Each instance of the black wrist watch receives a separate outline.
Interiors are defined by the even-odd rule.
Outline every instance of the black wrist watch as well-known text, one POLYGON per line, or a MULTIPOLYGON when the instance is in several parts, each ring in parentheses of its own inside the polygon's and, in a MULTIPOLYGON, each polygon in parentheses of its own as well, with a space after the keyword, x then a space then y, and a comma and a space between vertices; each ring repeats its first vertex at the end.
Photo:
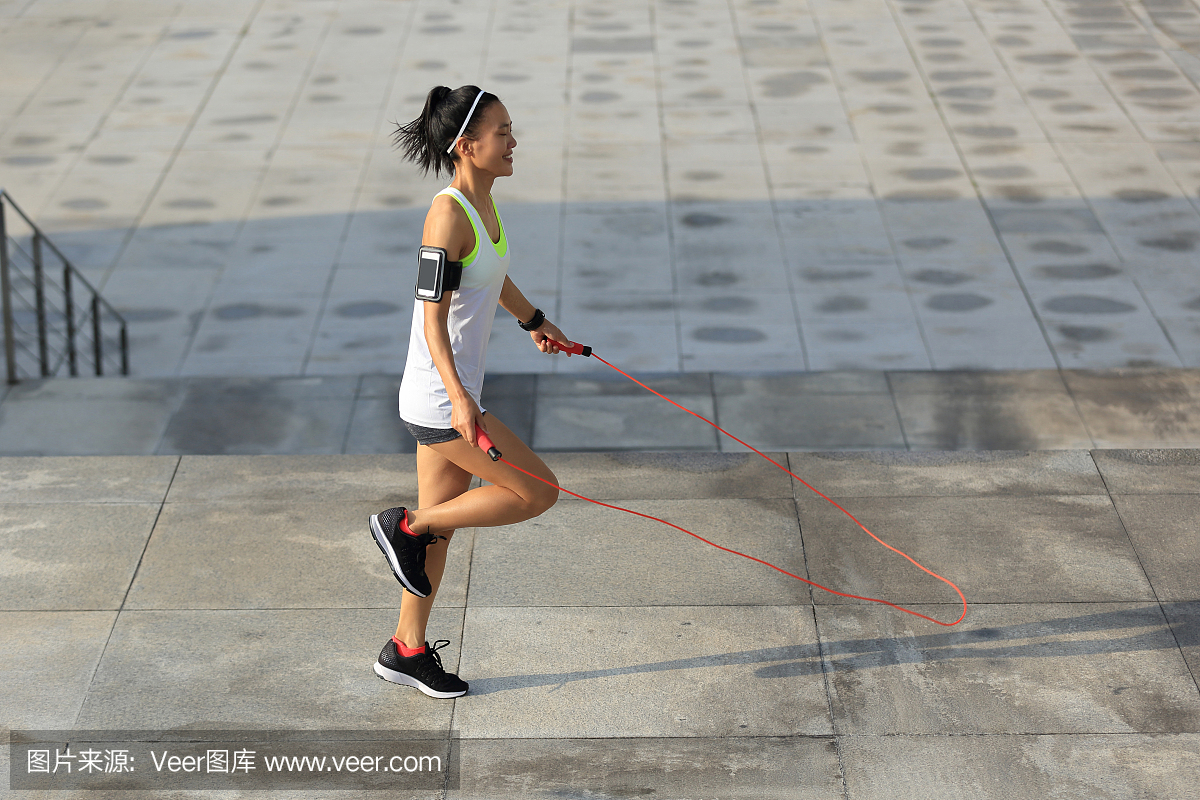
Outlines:
POLYGON ((546 318, 545 315, 541 309, 535 309, 535 315, 527 322, 520 322, 518 319, 518 324, 523 330, 531 332, 536 330, 544 323, 546 318))

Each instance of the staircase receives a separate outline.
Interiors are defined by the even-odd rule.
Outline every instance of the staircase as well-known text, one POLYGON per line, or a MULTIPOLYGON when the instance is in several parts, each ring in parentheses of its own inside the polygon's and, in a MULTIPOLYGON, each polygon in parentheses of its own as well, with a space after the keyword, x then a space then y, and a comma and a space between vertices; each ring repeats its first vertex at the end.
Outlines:
POLYGON ((86 375, 129 374, 127 323, 30 219, 4 189, 0 188, 0 298, 3 308, 3 337, 7 382, 14 385, 23 379, 86 375))

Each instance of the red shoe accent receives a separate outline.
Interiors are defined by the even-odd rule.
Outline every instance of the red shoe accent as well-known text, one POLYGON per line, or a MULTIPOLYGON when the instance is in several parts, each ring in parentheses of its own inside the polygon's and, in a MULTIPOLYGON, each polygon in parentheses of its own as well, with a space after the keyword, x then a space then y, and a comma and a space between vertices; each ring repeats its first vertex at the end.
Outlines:
POLYGON ((418 648, 409 648, 401 641, 394 636, 393 635, 392 640, 397 646, 398 651, 401 656, 406 658, 411 657, 417 654, 425 652, 425 646, 423 645, 418 648))
POLYGON ((412 536, 418 535, 412 530, 408 524, 408 513, 406 509, 399 524, 400 531, 412 536))

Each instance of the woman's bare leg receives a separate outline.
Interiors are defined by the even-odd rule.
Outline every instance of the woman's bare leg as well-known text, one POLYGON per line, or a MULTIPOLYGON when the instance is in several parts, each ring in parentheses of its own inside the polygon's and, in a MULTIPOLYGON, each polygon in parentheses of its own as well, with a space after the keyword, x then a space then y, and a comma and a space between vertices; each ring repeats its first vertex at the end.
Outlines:
MULTIPOLYGON (((460 438, 426 447, 467 474, 478 476, 489 484, 460 494, 428 507, 422 500, 420 509, 408 511, 408 523, 413 531, 438 533, 467 527, 487 527, 514 524, 537 516, 549 509, 558 499, 559 491, 503 463, 495 462, 483 451, 460 438)), ((488 414, 486 418, 489 436, 507 460, 556 485, 558 480, 540 458, 499 420, 488 414)), ((420 462, 417 475, 420 481, 420 462)))
MULTIPOLYGON (((428 596, 421 598, 407 591, 403 592, 399 619, 395 636, 411 648, 420 648, 426 639, 426 627, 444 571, 449 541, 455 531, 449 530, 438 533, 446 539, 438 539, 426 548, 425 571, 432 588, 428 596)), ((459 496, 468 490, 472 475, 445 458, 428 446, 417 445, 418 504, 422 507, 438 505, 459 496)))

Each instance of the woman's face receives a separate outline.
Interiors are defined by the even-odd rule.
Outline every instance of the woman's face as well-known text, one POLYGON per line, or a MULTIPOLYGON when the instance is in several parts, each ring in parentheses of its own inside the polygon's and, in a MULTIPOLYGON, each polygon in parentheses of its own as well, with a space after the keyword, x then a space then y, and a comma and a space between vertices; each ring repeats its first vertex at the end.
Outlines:
POLYGON ((513 174, 513 163, 512 152, 517 143, 512 134, 512 123, 507 110, 501 102, 495 102, 487 108, 481 120, 477 139, 467 140, 466 155, 475 167, 497 176, 508 176, 513 174))

